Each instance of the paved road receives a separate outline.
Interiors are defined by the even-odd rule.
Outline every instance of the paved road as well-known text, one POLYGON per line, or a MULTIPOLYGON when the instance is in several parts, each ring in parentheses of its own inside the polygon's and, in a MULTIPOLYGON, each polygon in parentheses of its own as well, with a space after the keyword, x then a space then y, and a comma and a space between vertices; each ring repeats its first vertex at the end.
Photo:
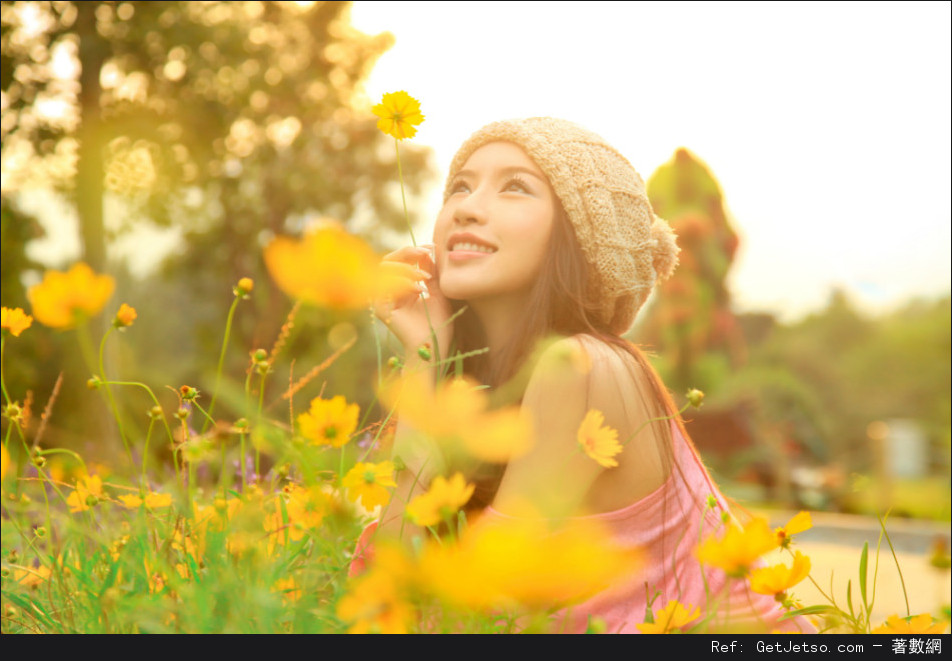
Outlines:
MULTIPOLYGON (((950 529, 948 524, 896 519, 886 523, 902 572, 901 582, 890 550, 884 539, 880 547, 879 566, 872 620, 877 625, 893 614, 906 615, 906 608, 902 585, 904 581, 911 614, 927 612, 937 614, 939 608, 952 600, 952 581, 949 570, 940 571, 928 564, 933 543, 938 538, 944 539, 949 549, 950 529)), ((864 541, 870 543, 868 581, 871 595, 876 548, 881 528, 875 518, 851 515, 812 513, 814 527, 798 536, 795 548, 810 556, 812 564, 811 575, 825 592, 829 595, 832 575, 832 593, 840 607, 846 609, 846 583, 851 580, 854 606, 860 601, 858 583, 859 561, 864 541)), ((829 603, 811 583, 805 582, 792 591, 804 604, 829 603)), ((766 512, 773 526, 783 525, 795 512, 766 512)), ((768 562, 789 562, 789 556, 776 552, 767 558, 768 562)))

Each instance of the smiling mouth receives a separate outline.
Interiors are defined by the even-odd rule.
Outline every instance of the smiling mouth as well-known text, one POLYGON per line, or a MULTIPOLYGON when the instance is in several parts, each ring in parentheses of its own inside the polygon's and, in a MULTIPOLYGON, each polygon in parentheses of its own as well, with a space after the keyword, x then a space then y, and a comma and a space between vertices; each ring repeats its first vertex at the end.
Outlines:
POLYGON ((487 254, 492 254, 496 252, 496 249, 491 247, 470 242, 457 242, 450 247, 450 252, 477 252, 487 254))

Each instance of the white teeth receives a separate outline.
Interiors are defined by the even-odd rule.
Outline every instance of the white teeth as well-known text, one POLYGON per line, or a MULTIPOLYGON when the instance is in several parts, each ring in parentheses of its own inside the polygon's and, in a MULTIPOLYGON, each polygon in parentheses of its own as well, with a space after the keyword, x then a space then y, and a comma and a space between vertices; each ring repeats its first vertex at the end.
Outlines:
POLYGON ((496 249, 473 243, 456 243, 451 250, 480 252, 490 254, 495 252, 496 249))

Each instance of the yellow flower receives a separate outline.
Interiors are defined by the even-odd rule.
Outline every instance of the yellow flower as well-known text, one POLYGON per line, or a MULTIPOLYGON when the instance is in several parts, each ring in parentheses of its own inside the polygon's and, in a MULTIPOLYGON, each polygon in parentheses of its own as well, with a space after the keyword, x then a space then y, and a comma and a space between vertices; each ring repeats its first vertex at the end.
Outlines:
POLYGON ((948 625, 944 622, 934 622, 932 616, 927 613, 924 613, 907 619, 902 618, 897 615, 890 616, 884 624, 872 630, 872 634, 944 634, 948 625))
POLYGON ((137 509, 144 504, 147 509, 158 509, 168 507, 172 504, 172 495, 153 492, 149 492, 144 501, 137 495, 123 495, 118 497, 124 506, 130 509, 137 509))
MULTIPOLYGON (((473 380, 455 379, 442 382, 434 388, 427 383, 423 374, 410 374, 401 383, 380 393, 382 398, 389 406, 395 406, 401 418, 407 421, 416 430, 436 440, 457 444, 470 456, 486 462, 504 463, 525 453, 532 446, 533 436, 531 420, 516 407, 512 407, 489 411, 489 398, 473 380)), ((451 446, 443 450, 453 450, 451 446)))
POLYGON ((810 513, 806 511, 802 511, 797 514, 784 526, 775 529, 778 545, 784 548, 789 548, 792 541, 792 535, 799 533, 812 528, 812 519, 810 513))
POLYGON ((317 445, 329 445, 338 448, 346 444, 358 425, 359 408, 358 404, 348 404, 343 396, 336 396, 329 400, 318 398, 312 400, 309 411, 298 416, 298 421, 302 435, 317 445))
POLYGON ((36 588, 43 582, 49 579, 52 575, 52 571, 49 567, 41 566, 35 568, 19 567, 14 565, 12 575, 13 581, 24 587, 36 588))
POLYGON ((404 91, 384 94, 381 104, 373 106, 372 112, 380 118, 377 123, 378 128, 383 132, 399 140, 413 137, 417 131, 414 125, 420 125, 424 120, 424 116, 420 113, 420 103, 404 91))
POLYGON ((112 324, 117 328, 121 328, 131 326, 137 317, 136 309, 123 302, 120 307, 112 324))
POLYGON ((604 416, 600 411, 593 409, 588 411, 577 432, 577 440, 585 454, 602 466, 608 468, 618 466, 618 462, 613 457, 623 450, 617 438, 617 430, 607 426, 603 426, 604 416))
POLYGON ((25 314, 21 308, 12 308, 3 307, 0 311, 0 327, 2 327, 4 333, 8 332, 17 338, 22 332, 30 327, 34 318, 25 314))
POLYGON ((285 578, 279 579, 272 585, 272 591, 281 593, 284 601, 287 603, 292 603, 300 599, 302 591, 297 584, 293 576, 285 578))
POLYGON ((347 633, 358 634, 371 633, 394 634, 407 634, 417 618, 413 608, 405 599, 408 584, 412 579, 412 570, 402 550, 395 547, 383 546, 377 550, 372 568, 351 583, 347 592, 337 604, 337 615, 342 621, 352 623, 347 633))
POLYGON ((5 445, 0 445, 0 480, 4 480, 11 464, 11 459, 9 454, 5 445))
POLYGON ((655 622, 636 624, 639 631, 646 634, 664 634, 681 629, 699 617, 700 613, 699 609, 689 604, 687 606, 683 605, 676 600, 671 600, 666 606, 653 616, 655 622))
POLYGON ((115 280, 111 276, 95 274, 87 264, 81 262, 76 264, 67 272, 47 271, 42 282, 30 288, 27 293, 37 320, 47 326, 58 329, 68 329, 74 327, 87 318, 94 316, 100 312, 112 294, 115 286, 115 280))
POLYGON ((366 307, 372 299, 386 296, 406 288, 405 282, 381 272, 379 258, 363 240, 348 233, 336 222, 326 221, 308 231, 301 240, 284 237, 275 238, 264 250, 264 259, 269 272, 280 289, 293 298, 320 306, 342 310, 366 307))
POLYGON ((751 572, 750 582, 752 591, 762 594, 782 596, 787 590, 800 582, 809 575, 811 568, 810 558, 797 551, 794 557, 792 567, 782 564, 756 569, 751 572))
POLYGON ((448 480, 441 476, 435 478, 427 492, 412 499, 406 509, 407 516, 416 524, 422 526, 428 526, 435 525, 452 516, 467 503, 474 491, 475 485, 467 484, 463 475, 457 472, 448 480))
MULTIPOLYGON (((308 530, 318 528, 321 524, 328 508, 328 498, 320 489, 315 487, 307 488, 296 485, 291 485, 285 489, 286 496, 285 509, 287 516, 287 528, 291 541, 297 541, 303 538, 308 530)), ((282 531, 285 525, 281 511, 277 511, 267 517, 265 523, 265 529, 272 532, 282 531)), ((278 535, 277 539, 283 542, 283 535, 278 535)))
POLYGON ((640 553, 613 545, 609 531, 594 521, 580 520, 553 531, 545 519, 520 517, 495 521, 480 520, 464 532, 458 544, 432 543, 425 548, 420 562, 421 582, 429 591, 464 608, 484 608, 509 607, 519 604, 530 607, 545 608, 561 606, 583 600, 609 587, 630 578, 640 565, 640 553))
POLYGON ((359 501, 365 509, 372 510, 378 506, 386 504, 389 500, 390 494, 386 487, 395 487, 393 462, 385 461, 377 464, 359 462, 342 478, 341 485, 347 489, 350 500, 355 503, 359 501))
POLYGON ((97 475, 80 477, 73 492, 67 497, 67 503, 71 512, 77 512, 86 511, 103 499, 104 495, 102 488, 102 479, 97 475))
POLYGON ((738 577, 746 575, 753 563, 765 553, 777 547, 777 539, 765 519, 755 519, 744 528, 730 523, 725 534, 719 539, 712 536, 706 539, 696 550, 696 556, 702 563, 723 569, 729 576, 738 577))

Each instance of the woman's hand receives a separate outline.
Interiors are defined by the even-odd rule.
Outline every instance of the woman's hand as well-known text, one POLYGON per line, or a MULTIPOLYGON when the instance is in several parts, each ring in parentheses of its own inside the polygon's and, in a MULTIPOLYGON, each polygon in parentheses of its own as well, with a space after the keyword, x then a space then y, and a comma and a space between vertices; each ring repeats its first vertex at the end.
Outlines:
POLYGON ((405 293, 374 302, 374 311, 403 345, 408 357, 425 343, 432 343, 432 333, 435 332, 442 359, 446 357, 452 337, 452 326, 448 321, 452 313, 452 308, 440 289, 435 264, 432 257, 432 246, 404 247, 383 257, 381 267, 386 274, 406 281, 405 293), (426 294, 421 282, 425 283, 426 294))

